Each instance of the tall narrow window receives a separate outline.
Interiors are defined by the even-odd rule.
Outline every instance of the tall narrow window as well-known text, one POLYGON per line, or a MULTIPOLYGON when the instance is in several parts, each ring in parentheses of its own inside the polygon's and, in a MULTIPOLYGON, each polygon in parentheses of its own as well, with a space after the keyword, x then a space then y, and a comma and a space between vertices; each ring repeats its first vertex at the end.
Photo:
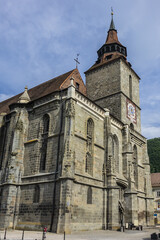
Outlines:
POLYGON ((114 135, 112 141, 112 153, 113 159, 115 163, 115 168, 116 172, 119 172, 119 144, 118 139, 116 135, 114 135))
POLYGON ((48 114, 45 114, 43 118, 43 134, 44 134, 48 133, 49 129, 49 118, 48 114))
POLYGON ((132 101, 132 77, 133 76, 129 75, 129 96, 132 101))
POLYGON ((40 172, 42 172, 46 169, 46 165, 47 149, 48 138, 49 128, 49 118, 48 114, 45 114, 43 118, 43 127, 41 140, 42 142, 41 147, 41 151, 40 166, 40 172))
POLYGON ((34 191, 33 203, 39 203, 40 197, 40 187, 37 185, 36 184, 34 191))
POLYGON ((86 172, 91 175, 92 175, 92 170, 93 172, 92 165, 93 165, 92 162, 92 157, 90 153, 87 153, 86 156, 86 172))
POLYGON ((92 175, 93 173, 93 152, 94 136, 94 123, 92 119, 90 119, 92 118, 88 119, 87 124, 87 150, 86 159, 85 170, 88 174, 92 175))
POLYGON ((92 204, 92 188, 90 187, 88 187, 87 194, 87 204, 92 204))
POLYGON ((138 166, 137 151, 137 147, 138 146, 134 145, 133 150, 133 161, 134 175, 135 185, 137 189, 138 187, 138 166))

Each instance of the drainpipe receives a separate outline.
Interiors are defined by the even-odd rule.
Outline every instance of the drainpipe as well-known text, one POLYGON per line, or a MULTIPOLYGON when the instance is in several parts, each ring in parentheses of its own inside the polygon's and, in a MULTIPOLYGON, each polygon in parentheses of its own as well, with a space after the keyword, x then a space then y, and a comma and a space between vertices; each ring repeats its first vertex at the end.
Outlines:
POLYGON ((19 203, 19 198, 18 200, 19 197, 20 185, 19 185, 21 177, 21 172, 19 172, 18 181, 18 185, 16 187, 16 198, 14 210, 13 219, 13 229, 15 229, 16 221, 16 216, 19 203))
POLYGON ((107 220, 106 218, 107 223, 106 228, 108 231, 109 227, 109 190, 107 187, 107 212, 106 216, 107 220))

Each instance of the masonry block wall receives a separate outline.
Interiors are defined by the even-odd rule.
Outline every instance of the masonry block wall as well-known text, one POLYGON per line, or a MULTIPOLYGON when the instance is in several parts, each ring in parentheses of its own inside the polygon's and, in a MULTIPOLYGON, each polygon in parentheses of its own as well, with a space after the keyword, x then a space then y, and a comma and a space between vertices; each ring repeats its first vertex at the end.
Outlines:
POLYGON ((75 86, 71 84, 68 89, 37 100, 31 103, 26 104, 15 104, 11 106, 11 113, 5 116, 1 122, 2 126, 6 124, 6 136, 0 174, 1 178, 0 193, 0 228, 9 228, 42 230, 44 226, 55 232, 63 232, 70 233, 73 231, 99 229, 118 229, 123 224, 131 222, 137 224, 152 225, 152 195, 150 179, 150 170, 147 152, 146 139, 138 132, 130 126, 128 122, 124 123, 111 115, 108 109, 103 109, 78 91, 75 90, 75 86))

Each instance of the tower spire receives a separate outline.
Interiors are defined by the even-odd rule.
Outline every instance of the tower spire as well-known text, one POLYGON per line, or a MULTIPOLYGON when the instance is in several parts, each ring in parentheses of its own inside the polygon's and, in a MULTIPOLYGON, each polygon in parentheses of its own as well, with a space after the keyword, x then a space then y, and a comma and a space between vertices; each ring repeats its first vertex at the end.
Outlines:
POLYGON ((113 8, 111 6, 111 21, 109 30, 115 30, 116 31, 114 22, 113 17, 113 8))

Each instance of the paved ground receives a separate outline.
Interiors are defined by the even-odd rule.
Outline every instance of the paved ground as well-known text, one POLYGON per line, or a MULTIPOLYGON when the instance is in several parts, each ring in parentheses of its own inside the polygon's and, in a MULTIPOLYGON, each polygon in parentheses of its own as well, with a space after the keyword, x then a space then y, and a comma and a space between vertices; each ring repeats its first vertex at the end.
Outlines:
MULTIPOLYGON (((124 231, 126 232, 106 231, 101 230, 97 231, 93 231, 77 232, 70 235, 65 235, 65 240, 134 240, 151 240, 150 236, 153 232, 160 233, 159 229, 146 229, 142 231, 132 230, 134 231, 128 230, 124 231)), ((42 240, 42 232, 25 231, 24 236, 24 240, 42 240)), ((16 231, 8 230, 6 235, 6 239, 9 240, 22 240, 22 231, 16 231)), ((46 238, 45 240, 64 240, 64 235, 62 234, 47 233, 46 238)), ((0 240, 4 240, 4 231, 0 231, 0 240)))

